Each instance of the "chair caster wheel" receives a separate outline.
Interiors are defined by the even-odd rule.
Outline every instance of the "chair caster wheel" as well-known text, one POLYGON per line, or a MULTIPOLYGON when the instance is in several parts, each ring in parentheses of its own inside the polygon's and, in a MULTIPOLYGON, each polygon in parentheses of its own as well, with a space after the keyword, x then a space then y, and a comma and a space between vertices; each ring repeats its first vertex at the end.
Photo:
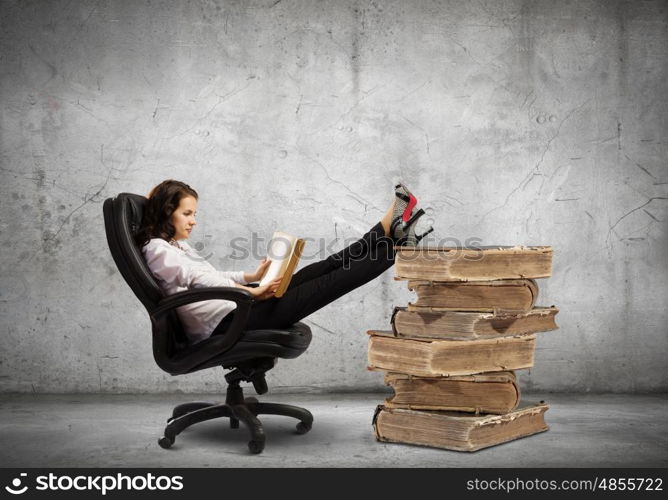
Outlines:
POLYGON ((264 448, 265 444, 263 441, 258 441, 252 440, 248 442, 248 447, 251 453, 256 454, 258 454, 262 452, 264 448))
POLYGON ((158 442, 159 446, 163 448, 164 449, 168 449, 173 445, 174 441, 174 439, 169 437, 164 436, 160 438, 158 442))
POLYGON ((312 427, 312 423, 300 422, 299 422, 296 427, 297 433, 300 434, 304 434, 310 431, 312 427))

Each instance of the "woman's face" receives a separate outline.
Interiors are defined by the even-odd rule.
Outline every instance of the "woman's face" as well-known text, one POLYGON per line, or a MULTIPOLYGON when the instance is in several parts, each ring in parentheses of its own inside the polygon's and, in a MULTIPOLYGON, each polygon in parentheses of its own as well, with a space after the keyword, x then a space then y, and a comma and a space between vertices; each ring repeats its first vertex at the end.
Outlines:
POLYGON ((189 238, 191 232, 196 223, 195 219, 197 208, 197 200, 191 196, 186 196, 181 199, 179 205, 170 218, 171 223, 175 229, 174 240, 180 240, 189 238))

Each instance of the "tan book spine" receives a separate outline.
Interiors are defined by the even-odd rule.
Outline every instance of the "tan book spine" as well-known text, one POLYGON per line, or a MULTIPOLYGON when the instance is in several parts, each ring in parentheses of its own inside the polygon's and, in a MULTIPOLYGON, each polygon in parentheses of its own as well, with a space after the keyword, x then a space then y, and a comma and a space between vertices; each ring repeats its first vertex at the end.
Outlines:
POLYGON ((404 374, 390 373, 385 374, 385 383, 393 388, 394 394, 385 401, 385 407, 396 408, 431 410, 445 410, 475 413, 504 414, 516 409, 520 400, 520 390, 515 372, 492 372, 463 376, 441 377, 418 377, 404 374))
POLYGON ((430 310, 426 311, 396 307, 392 316, 391 323, 396 336, 410 338, 439 338, 457 340, 488 338, 531 334, 544 331, 549 331, 558 329, 554 318, 559 311, 556 307, 537 307, 526 313, 498 313, 430 310))
POLYGON ((425 377, 463 375, 487 372, 514 370, 533 367, 536 335, 462 341, 448 340, 406 339, 380 335, 371 335, 369 339, 368 356, 368 369, 374 370, 390 371, 425 377))
POLYGON ((419 311, 445 311, 449 310, 466 311, 499 312, 527 312, 535 306, 538 294, 538 286, 534 280, 528 279, 524 280, 509 280, 457 282, 436 282, 420 280, 410 280, 407 287, 416 293, 418 300, 408 305, 408 310, 419 311))
POLYGON ((551 276, 553 251, 551 247, 521 247, 473 249, 459 248, 399 247, 397 251, 395 262, 395 279, 414 279, 449 282, 484 281, 511 279, 542 278, 551 276))
POLYGON ((536 404, 519 409, 504 415, 493 415, 477 416, 454 412, 421 411, 389 408, 382 406, 377 407, 373 420, 374 432, 378 441, 420 445, 459 451, 474 451, 549 430, 543 415, 550 407, 545 404, 536 404))
POLYGON ((285 292, 288 288, 295 270, 297 264, 301 256, 306 240, 300 239, 296 241, 294 250, 290 257, 289 261, 283 274, 283 277, 279 286, 275 294, 275 297, 279 298, 283 296, 285 292))

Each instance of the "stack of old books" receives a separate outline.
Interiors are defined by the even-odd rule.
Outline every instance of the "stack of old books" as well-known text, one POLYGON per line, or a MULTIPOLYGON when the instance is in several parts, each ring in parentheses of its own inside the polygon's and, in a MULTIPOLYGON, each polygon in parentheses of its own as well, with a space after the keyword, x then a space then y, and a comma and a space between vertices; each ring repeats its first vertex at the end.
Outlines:
POLYGON ((394 390, 394 395, 377 408, 373 421, 377 440, 422 445, 462 451, 473 451, 547 430, 544 414, 548 407, 544 402, 520 405, 520 391, 515 371, 533 367, 537 332, 557 329, 555 318, 557 307, 535 307, 538 289, 534 278, 545 278, 551 275, 552 251, 551 247, 495 247, 478 249, 444 248, 400 248, 395 262, 396 280, 408 280, 408 288, 416 292, 417 300, 406 307, 396 307, 392 317, 390 331, 371 330, 368 353, 369 369, 385 371, 385 383, 394 390))

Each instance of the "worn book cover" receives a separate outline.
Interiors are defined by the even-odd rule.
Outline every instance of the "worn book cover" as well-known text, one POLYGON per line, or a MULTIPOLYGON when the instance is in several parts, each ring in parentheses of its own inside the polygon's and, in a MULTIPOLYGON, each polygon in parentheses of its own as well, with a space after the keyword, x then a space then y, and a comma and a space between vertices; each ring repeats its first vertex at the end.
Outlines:
POLYGON ((405 279, 447 282, 484 281, 508 279, 545 278, 551 276, 553 251, 549 246, 514 246, 509 247, 460 248, 408 247, 399 247, 396 254, 395 265, 395 279, 405 279))
POLYGON ((529 335, 491 339, 468 340, 412 339, 394 337, 391 332, 370 331, 368 351, 368 369, 395 372, 425 377, 467 375, 489 372, 515 370, 533 367, 536 335, 529 335))
POLYGON ((416 293, 417 299, 408 305, 408 310, 449 310, 495 312, 526 312, 532 309, 536 302, 538 294, 538 287, 535 281, 530 279, 522 280, 509 280, 457 282, 440 282, 420 280, 410 280, 407 287, 416 293))
POLYGON ((394 408, 434 410, 444 410, 477 413, 505 414, 516 409, 520 399, 520 389, 515 373, 511 371, 475 374, 463 376, 439 377, 420 377, 397 373, 386 373, 384 382, 393 389, 394 395, 388 398, 385 403, 385 407, 394 408))
POLYGON ((477 339, 530 334, 545 331, 549 331, 558 329, 554 318, 559 311, 556 307, 537 307, 527 312, 519 313, 497 312, 499 313, 442 310, 434 309, 414 309, 402 307, 396 307, 391 319, 391 323, 395 336, 411 338, 437 338, 457 340, 477 339))
POLYGON ((420 445, 458 451, 474 451, 549 430, 543 415, 550 407, 544 403, 525 406, 503 415, 475 415, 457 412, 418 410, 391 408, 381 405, 377 407, 373 421, 374 432, 378 441, 420 445))

